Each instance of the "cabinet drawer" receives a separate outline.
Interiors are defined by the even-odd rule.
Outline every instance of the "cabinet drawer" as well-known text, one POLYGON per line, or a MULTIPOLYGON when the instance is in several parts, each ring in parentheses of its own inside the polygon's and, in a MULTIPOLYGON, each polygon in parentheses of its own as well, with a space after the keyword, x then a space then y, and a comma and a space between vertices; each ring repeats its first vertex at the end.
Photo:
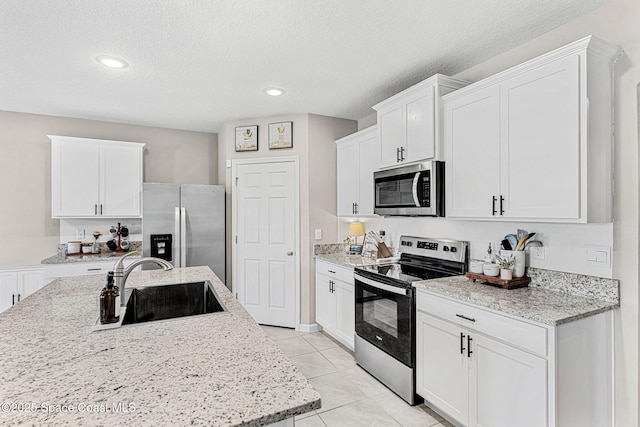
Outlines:
POLYGON ((422 291, 417 291, 416 309, 478 332, 542 356, 547 356, 547 329, 487 311, 481 308, 439 297, 422 291))
POLYGON ((335 264, 319 260, 316 260, 316 274, 322 274, 331 278, 334 278, 341 281, 352 284, 354 283, 354 273, 352 268, 342 267, 335 264))

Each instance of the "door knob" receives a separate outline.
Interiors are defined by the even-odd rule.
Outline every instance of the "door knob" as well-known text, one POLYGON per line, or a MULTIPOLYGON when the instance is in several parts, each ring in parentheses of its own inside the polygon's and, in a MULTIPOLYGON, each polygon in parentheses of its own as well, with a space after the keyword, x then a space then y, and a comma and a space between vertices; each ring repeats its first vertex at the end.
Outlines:
POLYGON ((288 251, 290 252, 287 252, 287 256, 293 256, 294 253, 292 251, 288 251))

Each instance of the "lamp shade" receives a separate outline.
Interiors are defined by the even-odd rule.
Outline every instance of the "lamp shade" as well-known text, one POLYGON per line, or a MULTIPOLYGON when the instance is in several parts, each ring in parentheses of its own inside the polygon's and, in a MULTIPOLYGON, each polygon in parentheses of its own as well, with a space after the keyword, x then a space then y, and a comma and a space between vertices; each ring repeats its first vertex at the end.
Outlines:
POLYGON ((350 224, 348 234, 352 236, 362 236, 364 235, 364 231, 363 224, 359 222, 354 222, 350 224))

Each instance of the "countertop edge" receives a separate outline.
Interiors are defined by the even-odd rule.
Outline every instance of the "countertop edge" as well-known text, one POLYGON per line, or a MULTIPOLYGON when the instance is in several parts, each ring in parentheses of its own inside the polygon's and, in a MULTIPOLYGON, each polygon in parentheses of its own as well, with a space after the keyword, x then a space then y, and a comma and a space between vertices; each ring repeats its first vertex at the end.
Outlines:
MULTIPOLYGON (((445 292, 429 283, 440 279, 433 279, 413 283, 413 287, 417 289, 459 302, 472 305, 501 314, 507 315, 511 316, 542 325, 553 327, 568 323, 616 309, 620 307, 619 303, 602 300, 594 300, 583 297, 563 294, 550 290, 535 288, 526 288, 539 295, 548 294, 549 297, 557 296, 564 297, 569 297, 595 304, 596 306, 577 313, 568 314, 565 316, 553 318, 545 318, 538 314, 530 314, 503 307, 497 307, 489 302, 484 302, 480 299, 466 298, 451 292, 445 292)), ((504 290, 497 288, 489 287, 484 290, 493 289, 497 292, 514 292, 518 291, 504 290)), ((488 286, 486 285, 476 285, 479 286, 488 286)))

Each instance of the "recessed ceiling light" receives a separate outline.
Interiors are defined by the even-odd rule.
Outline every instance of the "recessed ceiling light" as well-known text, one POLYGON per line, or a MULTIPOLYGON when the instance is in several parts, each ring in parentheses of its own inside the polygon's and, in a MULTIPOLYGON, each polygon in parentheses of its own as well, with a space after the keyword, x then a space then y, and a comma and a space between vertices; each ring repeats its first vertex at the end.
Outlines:
POLYGON ((124 60, 109 56, 104 55, 96 56, 96 60, 100 63, 108 67, 117 69, 120 68, 126 68, 129 64, 124 60))
POLYGON ((282 89, 274 87, 264 88, 264 92, 269 95, 272 96, 276 97, 284 94, 285 91, 282 89))

